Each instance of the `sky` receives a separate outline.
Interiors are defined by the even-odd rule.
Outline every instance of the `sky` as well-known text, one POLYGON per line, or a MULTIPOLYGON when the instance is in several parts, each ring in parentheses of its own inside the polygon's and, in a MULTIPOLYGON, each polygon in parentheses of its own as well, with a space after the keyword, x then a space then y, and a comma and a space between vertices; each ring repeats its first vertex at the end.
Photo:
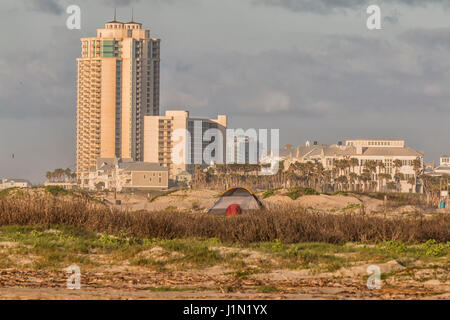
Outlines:
POLYGON ((227 114, 231 128, 280 129, 280 144, 304 144, 307 140, 330 144, 352 138, 403 138, 408 146, 425 152, 425 160, 438 162, 441 155, 450 151, 450 0, 140 0, 2 0, 0 6, 0 166, 0 177, 24 178, 36 183, 43 182, 46 171, 75 166, 76 138, 76 58, 80 56, 80 37, 95 36, 96 30, 112 19, 116 7, 118 21, 131 21, 131 8, 134 8, 134 19, 150 30, 151 36, 161 38, 161 113, 168 109, 188 109, 193 116, 208 117, 227 114), (380 5, 382 21, 382 30, 367 30, 367 6, 380 5), (81 7, 81 30, 68 30, 66 8, 73 3, 81 7))

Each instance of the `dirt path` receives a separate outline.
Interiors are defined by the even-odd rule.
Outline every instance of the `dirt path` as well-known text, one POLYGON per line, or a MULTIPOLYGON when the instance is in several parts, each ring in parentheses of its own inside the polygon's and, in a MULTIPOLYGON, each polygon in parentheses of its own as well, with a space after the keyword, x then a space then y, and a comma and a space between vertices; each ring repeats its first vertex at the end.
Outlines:
POLYGON ((222 274, 211 275, 207 272, 198 271, 192 272, 177 272, 165 273, 150 271, 132 272, 128 271, 82 272, 81 290, 70 290, 66 288, 66 280, 68 276, 65 272, 53 271, 25 271, 13 269, 0 271, 0 299, 432 299, 437 298, 450 299, 449 292, 445 287, 410 284, 395 288, 387 285, 379 290, 370 290, 366 288, 364 281, 352 278, 296 277, 288 273, 281 279, 276 280, 272 277, 262 277, 254 276, 242 279, 222 274))

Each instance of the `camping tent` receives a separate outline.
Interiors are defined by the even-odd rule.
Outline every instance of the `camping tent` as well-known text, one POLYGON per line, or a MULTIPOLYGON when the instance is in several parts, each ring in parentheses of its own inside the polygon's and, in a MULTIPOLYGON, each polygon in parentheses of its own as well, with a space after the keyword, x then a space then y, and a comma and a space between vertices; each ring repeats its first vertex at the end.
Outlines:
POLYGON ((253 210, 257 210, 262 208, 262 204, 255 194, 249 190, 245 188, 239 187, 232 187, 223 192, 220 196, 219 199, 208 212, 213 214, 220 215, 225 215, 227 208, 231 205, 236 204, 239 206, 243 213, 253 210))

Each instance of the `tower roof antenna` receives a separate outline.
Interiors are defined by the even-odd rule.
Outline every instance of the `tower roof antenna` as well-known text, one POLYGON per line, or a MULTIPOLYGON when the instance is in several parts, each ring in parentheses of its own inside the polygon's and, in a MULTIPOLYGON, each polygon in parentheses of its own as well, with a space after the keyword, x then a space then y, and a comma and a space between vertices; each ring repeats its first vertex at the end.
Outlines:
POLYGON ((116 8, 114 8, 114 17, 113 21, 116 21, 116 8))
POLYGON ((131 8, 132 11, 131 22, 134 22, 134 8, 131 8))

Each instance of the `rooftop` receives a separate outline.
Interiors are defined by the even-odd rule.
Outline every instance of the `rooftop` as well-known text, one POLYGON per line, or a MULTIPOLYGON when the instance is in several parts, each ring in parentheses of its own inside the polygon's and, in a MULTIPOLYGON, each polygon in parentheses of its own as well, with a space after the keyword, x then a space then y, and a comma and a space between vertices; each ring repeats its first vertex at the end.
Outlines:
POLYGON ((423 157, 424 153, 413 149, 409 147, 362 147, 362 154, 358 154, 356 147, 347 145, 346 146, 330 145, 317 145, 305 146, 301 145, 293 150, 284 149, 280 149, 279 155, 283 157, 289 157, 289 156, 301 158, 308 158, 322 156, 330 156, 328 157, 337 156, 406 156, 423 157))
POLYGON ((1 181, 8 182, 14 182, 23 183, 27 183, 31 185, 31 184, 28 180, 24 179, 16 178, 0 178, 0 183, 1 181))
POLYGON ((423 152, 421 151, 417 151, 409 147, 369 147, 367 148, 363 148, 363 155, 372 156, 372 155, 377 156, 377 155, 388 156, 423 156, 423 152))
POLYGON ((168 171, 168 167, 164 167, 157 163, 141 162, 131 162, 127 163, 121 163, 119 164, 119 168, 131 171, 168 171))
POLYGON ((354 139, 346 139, 346 141, 369 141, 367 140, 374 141, 403 141, 403 139, 388 139, 372 138, 358 138, 354 139))

